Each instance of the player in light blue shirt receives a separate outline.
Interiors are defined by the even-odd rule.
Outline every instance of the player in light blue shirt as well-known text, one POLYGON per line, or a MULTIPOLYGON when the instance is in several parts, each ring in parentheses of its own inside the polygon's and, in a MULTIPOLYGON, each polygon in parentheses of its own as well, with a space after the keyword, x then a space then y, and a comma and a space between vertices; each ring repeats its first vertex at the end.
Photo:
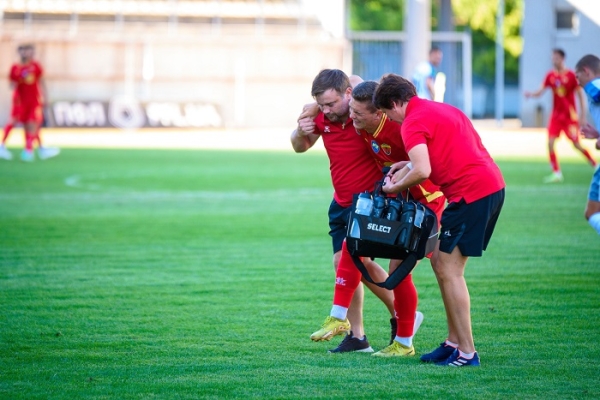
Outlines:
MULTIPOLYGON (((584 88, 588 101, 588 109, 592 121, 582 124, 581 131, 585 137, 591 139, 595 139, 595 147, 600 150, 600 58, 594 55, 586 55, 577 62, 575 71, 578 82, 584 88)), ((590 187, 587 206, 586 205, 585 216, 591 226, 600 234, 600 167, 598 167, 594 173, 590 187)))
POLYGON ((434 46, 430 49, 428 61, 423 61, 416 66, 414 73, 412 77, 412 81, 416 88, 418 97, 424 98, 430 100, 435 100, 435 81, 437 72, 437 69, 441 63, 443 54, 440 48, 434 46))

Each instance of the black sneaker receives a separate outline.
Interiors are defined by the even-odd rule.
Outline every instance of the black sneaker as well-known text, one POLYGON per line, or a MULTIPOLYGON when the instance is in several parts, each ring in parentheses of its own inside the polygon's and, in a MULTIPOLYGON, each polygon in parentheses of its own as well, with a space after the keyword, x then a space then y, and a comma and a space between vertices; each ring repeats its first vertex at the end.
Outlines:
POLYGON ((394 340, 396 336, 397 330, 397 321, 395 318, 391 318, 390 320, 391 328, 391 336, 390 340, 389 345, 393 344, 394 340))
POLYGON ((468 359, 460 355, 458 348, 445 360, 440 362, 436 362, 435 365, 442 366, 458 367, 471 366, 480 366, 480 360, 476 351, 471 359, 468 359))
POLYGON ((327 352, 332 353, 357 352, 374 352, 369 343, 366 336, 361 340, 353 336, 352 332, 350 331, 335 349, 332 349, 327 352))
POLYGON ((455 352, 455 348, 449 345, 444 342, 442 342, 438 348, 429 353, 425 354, 420 357, 420 360, 423 362, 438 363, 446 360, 455 352))

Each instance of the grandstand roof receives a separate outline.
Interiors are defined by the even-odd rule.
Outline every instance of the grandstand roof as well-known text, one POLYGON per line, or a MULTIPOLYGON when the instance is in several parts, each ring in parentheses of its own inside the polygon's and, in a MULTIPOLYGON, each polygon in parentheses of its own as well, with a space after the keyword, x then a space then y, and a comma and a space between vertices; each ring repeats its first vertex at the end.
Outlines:
POLYGON ((5 0, 0 2, 0 10, 6 14, 15 13, 65 14, 118 15, 140 15, 196 17, 249 18, 298 19, 307 17, 301 0, 5 0))

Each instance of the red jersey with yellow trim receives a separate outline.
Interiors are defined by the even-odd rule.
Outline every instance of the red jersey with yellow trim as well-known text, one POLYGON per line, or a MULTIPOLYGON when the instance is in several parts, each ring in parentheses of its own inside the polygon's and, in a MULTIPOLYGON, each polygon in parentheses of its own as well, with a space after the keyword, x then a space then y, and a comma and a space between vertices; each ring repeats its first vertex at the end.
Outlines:
POLYGON ((551 88, 553 95, 553 108, 551 116, 551 122, 566 124, 572 123, 576 123, 578 119, 575 100, 575 92, 578 86, 578 82, 573 71, 567 69, 565 72, 559 72, 555 70, 548 72, 544 80, 544 87, 551 88))
POLYGON ((427 145, 431 166, 430 180, 439 186, 449 202, 457 202, 463 199, 469 204, 505 188, 505 183, 500 170, 484 146, 479 135, 466 115, 458 109, 450 105, 422 99, 415 96, 409 100, 405 113, 405 118, 401 126, 402 138, 408 153, 419 144, 427 145))
POLYGON ((39 81, 42 76, 43 72, 41 65, 34 61, 24 64, 15 64, 11 67, 10 76, 10 80, 16 84, 15 92, 16 92, 21 104, 26 107, 32 107, 42 104, 41 92, 39 85, 39 81))
POLYGON ((327 153, 330 161, 330 169, 335 201, 343 207, 349 207, 352 203, 354 194, 366 191, 372 192, 376 182, 382 178, 382 171, 365 146, 361 137, 356 131, 350 118, 344 123, 329 121, 321 111, 314 120, 316 125, 317 133, 321 135, 327 153))
MULTIPOLYGON (((382 118, 378 128, 372 135, 365 130, 357 129, 357 131, 364 140, 370 150, 372 155, 381 168, 400 161, 410 161, 401 136, 401 125, 388 119, 386 115, 382 113, 382 118)), ((436 213, 439 222, 445 205, 445 198, 438 185, 434 185, 430 180, 426 180, 420 184, 409 188, 410 193, 415 200, 427 205, 430 209, 436 213)))

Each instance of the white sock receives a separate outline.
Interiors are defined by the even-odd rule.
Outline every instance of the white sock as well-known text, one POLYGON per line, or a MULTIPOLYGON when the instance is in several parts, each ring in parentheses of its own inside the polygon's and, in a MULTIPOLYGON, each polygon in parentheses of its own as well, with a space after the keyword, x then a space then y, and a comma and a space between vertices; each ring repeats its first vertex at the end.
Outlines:
POLYGON ((341 306, 333 305, 330 314, 330 316, 334 317, 341 320, 345 320, 347 318, 347 314, 348 308, 342 307, 341 306))
POLYGON ((412 337, 402 337, 396 336, 394 340, 407 347, 411 347, 412 345, 412 337))
POLYGON ((465 353, 459 350, 459 352, 460 356, 467 359, 471 359, 473 358, 475 353, 465 353))
POLYGON ((458 346, 458 344, 456 343, 454 343, 448 340, 446 340, 445 343, 446 344, 454 348, 457 348, 458 346))
POLYGON ((600 234, 600 213, 594 213, 588 220, 589 224, 600 234))

